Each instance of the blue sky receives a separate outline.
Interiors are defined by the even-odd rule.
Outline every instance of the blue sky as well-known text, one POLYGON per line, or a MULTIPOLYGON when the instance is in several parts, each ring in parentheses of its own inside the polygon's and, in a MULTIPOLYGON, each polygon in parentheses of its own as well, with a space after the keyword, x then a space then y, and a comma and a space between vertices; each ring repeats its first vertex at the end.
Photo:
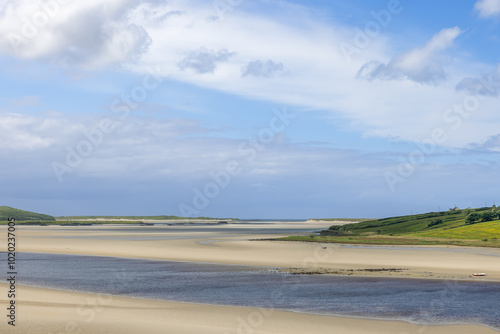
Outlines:
POLYGON ((214 0, 130 1, 126 0, 50 1, 0 1, 0 153, 2 157, 0 202, 4 205, 56 215, 169 215, 259 218, 381 217, 462 207, 492 205, 497 199, 500 140, 500 0, 454 1, 350 1, 214 0))

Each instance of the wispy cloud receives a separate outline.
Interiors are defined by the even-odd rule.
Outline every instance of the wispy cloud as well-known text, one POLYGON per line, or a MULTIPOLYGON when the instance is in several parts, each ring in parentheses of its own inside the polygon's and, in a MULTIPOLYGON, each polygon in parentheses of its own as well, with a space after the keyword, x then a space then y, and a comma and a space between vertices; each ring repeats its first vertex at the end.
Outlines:
MULTIPOLYGON (((237 151, 242 139, 217 138, 195 121, 182 119, 135 119, 109 137, 78 169, 65 176, 65 183, 58 183, 50 166, 51 161, 64 159, 66 154, 65 146, 83 139, 81 131, 100 120, 98 116, 84 125, 80 120, 60 115, 45 115, 31 118, 0 117, 0 123, 9 127, 11 135, 19 134, 6 143, 6 136, 0 138, 0 154, 9 157, 10 163, 2 166, 0 181, 9 192, 9 202, 18 205, 30 205, 32 201, 59 214, 75 214, 71 210, 80 210, 84 207, 92 208, 90 214, 137 214, 150 212, 180 214, 177 207, 179 202, 191 200, 193 187, 200 187, 211 180, 210 173, 224 170, 227 161, 240 161, 243 169, 219 197, 214 199, 203 214, 214 216, 227 215, 254 217, 261 215, 277 218, 281 215, 304 216, 340 214, 349 215, 354 210, 364 215, 394 215, 394 203, 411 210, 449 204, 471 203, 485 191, 494 191, 496 184, 490 181, 498 174, 498 156, 492 155, 486 161, 458 164, 439 163, 439 158, 430 157, 414 179, 409 179, 405 185, 412 188, 411 193, 390 194, 381 176, 386 170, 392 170, 396 155, 381 154, 366 154, 353 150, 311 147, 280 140, 272 143, 252 160, 237 151), (474 185, 477 174, 489 181, 479 191, 474 185), (67 205, 57 209, 54 202, 64 201, 67 205), (465 187, 472 190, 468 192, 459 191, 465 187), (456 183, 458 176, 463 182, 456 183), (24 200, 15 201, 16 196, 24 200)), ((498 149, 498 137, 488 142, 487 146, 498 149)))
POLYGON ((500 66, 498 66, 496 70, 488 74, 482 76, 476 77, 466 77, 461 80, 456 86, 456 91, 464 91, 470 94, 474 95, 478 95, 496 97, 500 96, 500 66))
POLYGON ((22 115, 10 113, 0 114, 0 150, 12 150, 12 153, 19 151, 30 151, 49 148, 57 143, 59 139, 70 136, 75 132, 82 129, 80 125, 68 122, 67 120, 60 118, 50 118, 22 115))
POLYGON ((424 47, 415 49, 401 55, 395 57, 389 63, 385 64, 375 61, 371 61, 363 65, 358 73, 358 77, 369 80, 379 79, 382 80, 400 80, 407 79, 418 83, 429 84, 436 84, 446 79, 447 74, 443 67, 444 60, 441 53, 451 46, 454 40, 461 34, 461 30, 457 27, 454 28, 444 29, 434 36, 424 47))
MULTIPOLYGON (((32 17, 35 6, 29 0, 21 0, 7 4, 10 9, 1 12, 0 29, 0 52, 14 57, 36 59, 43 62, 83 64, 93 69, 104 64, 121 64, 123 69, 142 74, 158 66, 163 76, 173 80, 227 93, 247 99, 257 99, 284 105, 326 111, 349 122, 354 130, 365 136, 391 137, 416 142, 428 137, 432 129, 443 124, 443 114, 464 97, 466 81, 455 90, 456 83, 478 74, 474 66, 460 58, 457 52, 452 58, 449 52, 452 45, 459 44, 462 31, 458 26, 437 32, 430 40, 418 47, 411 46, 404 51, 399 49, 398 41, 381 32, 360 55, 348 64, 339 47, 345 40, 352 40, 352 27, 336 22, 318 20, 306 11, 301 11, 297 17, 297 8, 289 8, 286 2, 273 2, 273 6, 282 7, 283 18, 278 19, 264 11, 245 11, 243 5, 228 13, 223 20, 212 20, 216 13, 211 3, 197 0, 147 1, 137 2, 124 0, 72 2, 60 7, 58 14, 48 21, 19 53, 13 52, 8 36, 11 31, 22 35, 23 17, 32 17)), ((481 104, 481 115, 492 118, 488 126, 471 118, 467 120, 467 133, 450 133, 446 146, 460 146, 481 142, 498 133, 498 116, 493 102, 487 100, 481 104)))
MULTIPOLYGON (((256 151, 249 145, 243 150, 240 145, 247 138, 219 138, 214 134, 220 131, 206 128, 200 125, 198 121, 178 118, 158 118, 145 117, 138 119, 131 119, 111 134, 105 136, 81 165, 77 167, 74 175, 84 176, 89 175, 94 178, 121 177, 140 174, 142 179, 152 179, 166 177, 183 178, 191 183, 206 178, 210 172, 225 168, 227 162, 233 160, 240 161, 247 175, 257 183, 272 175, 287 176, 298 175, 314 171, 332 176, 349 175, 353 176, 352 166, 362 160, 371 160, 372 158, 357 152, 337 149, 310 148, 297 144, 290 144, 281 132, 267 145, 265 150, 256 151), (334 160, 337 168, 331 169, 334 160)), ((78 143, 90 140, 88 135, 104 115, 94 115, 84 122, 76 117, 67 116, 60 114, 46 114, 35 116, 19 116, 0 114, 0 153, 19 159, 35 152, 43 157, 43 163, 33 165, 33 169, 40 168, 40 164, 46 166, 44 172, 55 180, 55 176, 50 167, 52 160, 64 164, 68 154, 67 146, 78 147, 78 143)), ((389 163, 373 158, 370 165, 374 168, 384 168, 389 163)), ((65 176, 66 181, 77 177, 65 176)))
POLYGON ((499 15, 500 13, 500 0, 478 0, 475 5, 475 8, 478 12, 480 17, 487 18, 493 17, 499 15))

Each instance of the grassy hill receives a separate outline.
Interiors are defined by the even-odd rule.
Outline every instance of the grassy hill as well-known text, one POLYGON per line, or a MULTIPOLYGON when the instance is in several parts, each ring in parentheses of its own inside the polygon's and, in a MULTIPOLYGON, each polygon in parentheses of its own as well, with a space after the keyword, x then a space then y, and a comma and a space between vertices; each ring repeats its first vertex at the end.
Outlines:
POLYGON ((0 206, 0 221, 6 221, 10 218, 14 218, 18 221, 55 221, 55 218, 53 216, 42 214, 26 211, 5 206, 0 206))
POLYGON ((327 235, 343 234, 370 235, 389 235, 396 236, 407 235, 446 238, 473 239, 483 238, 500 237, 500 222, 496 216, 493 221, 478 221, 473 224, 467 224, 466 219, 472 212, 481 215, 486 212, 492 212, 497 213, 496 208, 485 207, 483 208, 438 212, 387 218, 339 226, 332 226, 322 234, 327 235))
POLYGON ((345 243, 367 244, 410 245, 452 245, 500 247, 500 210, 495 207, 483 207, 484 208, 447 211, 385 218, 338 226, 338 225, 331 226, 328 230, 322 231, 319 236, 313 235, 306 237, 297 236, 285 238, 281 240, 299 241, 345 243), (471 214, 478 216, 475 220, 470 218, 471 214), (489 220, 483 218, 490 215, 489 220))

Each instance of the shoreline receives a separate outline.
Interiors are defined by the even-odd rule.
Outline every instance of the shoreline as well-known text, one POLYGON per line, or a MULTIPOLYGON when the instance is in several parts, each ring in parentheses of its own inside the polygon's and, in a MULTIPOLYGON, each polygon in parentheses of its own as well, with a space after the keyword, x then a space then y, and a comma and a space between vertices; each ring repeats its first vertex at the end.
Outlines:
MULTIPOLYGON (((304 333, 304 329, 322 333, 333 332, 346 333, 381 334, 420 333, 424 327, 425 332, 431 334, 450 334, 455 333, 494 334, 500 331, 489 326, 480 324, 468 324, 460 323, 429 325, 400 320, 318 314, 237 306, 229 306, 160 300, 51 289, 19 285, 20 297, 17 302, 23 307, 19 309, 19 319, 15 329, 31 334, 30 328, 36 328, 36 333, 41 330, 58 332, 64 329, 66 333, 135 333, 141 328, 149 333, 162 333, 169 332, 182 334, 195 332, 204 333, 241 333, 242 328, 246 328, 247 332, 272 333, 304 333), (68 326, 74 330, 69 331, 68 326)), ((6 322, 1 322, 0 329, 8 329, 6 322)), ((6 289, 7 284, 0 282, 0 290, 6 289)), ((6 301, 2 293, 0 301, 3 305, 6 301)))
MULTIPOLYGON (((281 236, 280 229, 286 230, 287 235, 304 228, 313 229, 325 227, 320 224, 290 222, 280 223, 260 224, 255 231, 247 225, 222 225, 217 227, 189 226, 144 228, 133 226, 55 227, 19 226, 18 252, 48 253, 99 256, 221 264, 245 265, 290 270, 294 268, 305 271, 318 271, 322 274, 337 272, 363 277, 368 276, 406 278, 425 278, 447 280, 463 280, 500 282, 500 249, 453 246, 430 246, 328 244, 304 242, 279 242, 261 240, 281 236), (406 269, 399 272, 377 271, 385 268, 406 269), (480 272, 488 276, 473 278, 472 274, 480 272)), ((0 243, 5 239, 5 235, 0 234, 0 243)))
MULTIPOLYGON (((254 228, 250 225, 224 225, 216 227, 164 226, 151 228, 132 226, 57 227, 18 226, 18 252, 64 254, 168 261, 260 267, 273 270, 277 268, 299 268, 303 270, 322 270, 329 271, 341 269, 354 270, 393 268, 410 269, 402 272, 365 272, 355 277, 446 280, 466 280, 475 282, 500 283, 500 250, 469 247, 403 246, 380 246, 262 241, 249 241, 249 239, 262 239, 289 235, 305 229, 322 229, 325 225, 295 222, 260 224, 254 228), (474 272, 486 272, 488 276, 473 278, 467 277, 474 272)), ((226 334, 251 333, 244 330, 238 332, 238 318, 257 322, 264 317, 264 323, 253 329, 253 333, 275 333, 300 334, 308 332, 350 334, 420 334, 425 327, 425 334, 499 334, 498 330, 482 325, 422 325, 404 321, 385 320, 344 316, 322 315, 276 310, 269 316, 262 315, 266 310, 256 308, 162 301, 158 300, 123 297, 29 287, 19 285, 19 323, 26 327, 16 328, 23 333, 51 332, 55 333, 106 334, 114 333, 129 334, 141 332, 185 334, 189 333, 226 334), (76 326, 74 331, 65 328, 69 321, 76 326), (108 305, 99 305, 100 300, 110 301, 108 305), (95 316, 91 321, 81 315, 95 316)), ((2 283, 0 287, 0 304, 5 305, 7 294, 3 292, 6 285, 2 283)), ((0 332, 9 332, 6 323, 0 322, 0 332)), ((0 234, 0 243, 5 241, 5 234, 0 234)))

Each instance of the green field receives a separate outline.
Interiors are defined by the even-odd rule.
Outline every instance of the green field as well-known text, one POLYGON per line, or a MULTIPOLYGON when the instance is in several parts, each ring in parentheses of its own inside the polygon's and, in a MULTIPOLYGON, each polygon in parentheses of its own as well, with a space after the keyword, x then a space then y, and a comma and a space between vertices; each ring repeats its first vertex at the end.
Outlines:
POLYGON ((471 225, 460 226, 452 228, 443 229, 431 231, 426 231, 414 234, 416 235, 424 237, 449 238, 450 239, 482 239, 486 238, 489 239, 500 238, 500 221, 496 220, 496 221, 483 222, 471 225))

